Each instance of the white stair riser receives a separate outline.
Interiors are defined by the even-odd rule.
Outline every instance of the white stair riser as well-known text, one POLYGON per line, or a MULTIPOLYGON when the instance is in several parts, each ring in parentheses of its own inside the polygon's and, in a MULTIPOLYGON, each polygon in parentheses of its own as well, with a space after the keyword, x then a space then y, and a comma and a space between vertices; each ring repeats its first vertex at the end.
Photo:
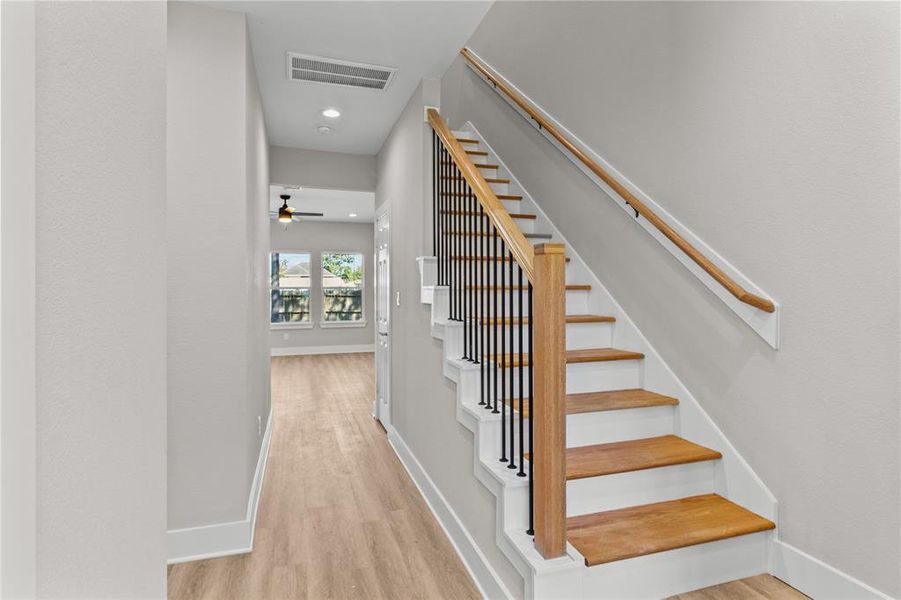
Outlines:
MULTIPOLYGON (((490 294, 476 295, 475 301, 478 301, 479 296, 485 296, 488 315, 501 317, 501 308, 503 307, 504 317, 519 316, 519 290, 513 289, 513 302, 508 298, 509 290, 503 290, 495 291, 492 298, 490 294)), ((588 301, 589 291, 583 290, 567 290, 566 295, 566 304, 565 308, 566 314, 586 314, 588 310, 588 301)), ((473 295, 469 292, 461 295, 458 291, 458 296, 452 299, 455 307, 458 301, 461 309, 465 306, 467 310, 471 310, 469 303, 473 295)), ((528 314, 528 301, 527 290, 523 289, 522 294, 523 313, 528 314)))
POLYGON ((567 481, 567 516, 573 516, 648 504, 715 492, 715 480, 716 460, 685 464, 567 481))
MULTIPOLYGON (((645 438, 673 434, 673 411, 671 407, 655 407, 646 409, 637 409, 568 415, 566 421, 567 425, 566 438, 567 447, 573 447, 645 438)), ((486 441, 484 459, 497 460, 510 455, 510 420, 511 412, 509 404, 499 404, 498 422, 487 426, 483 432, 486 441), (501 442, 503 438, 505 453, 501 455, 501 442), (503 432, 500 426, 503 421, 503 432)), ((517 397, 513 412, 513 452, 518 466, 519 440, 523 440, 523 451, 528 454, 529 436, 529 419, 523 419, 523 433, 521 439, 519 431, 519 401, 517 397)), ((715 475, 712 467, 704 470, 709 472, 707 486, 697 494, 715 491, 715 475)), ((578 487, 591 487, 596 485, 595 479, 569 482, 571 486, 578 483, 578 487)), ((481 405, 476 406, 487 415, 492 414, 492 410, 481 405)), ((583 512, 595 512, 604 508, 593 508, 583 512)), ((477 394, 478 386, 474 386, 473 393, 477 394)), ((481 396, 476 396, 476 402, 481 401, 481 396)), ((607 499, 607 492, 602 492, 603 497, 607 499)))
POLYGON ((662 598, 692 590, 767 572, 767 551, 771 532, 762 532, 635 558, 591 567, 584 571, 582 583, 582 597, 603 600, 645 600, 649 598, 662 598))
POLYGON ((674 410, 672 406, 653 407, 605 411, 567 415, 566 445, 571 448, 581 446, 669 435, 674 432, 674 410))
MULTIPOLYGON (((604 347, 612 346, 613 323, 604 322, 596 323, 567 323, 566 328, 566 348, 570 350, 604 347)), ((518 350, 520 326, 514 323, 511 327, 502 327, 498 324, 485 327, 483 333, 477 333, 476 340, 480 340, 483 336, 489 346, 495 338, 495 331, 497 331, 497 351, 500 352, 500 344, 502 340, 509 350, 511 346, 510 342, 511 328, 513 341, 512 347, 518 350)), ((527 352, 528 336, 529 325, 524 323, 522 327, 525 345, 522 351, 527 352)))
MULTIPOLYGON (((574 447, 654 437, 673 434, 674 430, 674 409, 670 406, 656 407, 574 414, 566 415, 566 445, 570 448, 574 447)), ((519 402, 517 395, 514 410, 518 435, 519 402)), ((528 441, 528 431, 529 419, 524 419, 525 437, 528 441)), ((509 404, 505 409, 509 417, 509 404)), ((477 396, 477 401, 481 401, 481 396, 477 396)))
POLYGON ((641 360, 618 360, 603 362, 577 363, 567 364, 566 383, 566 390, 567 394, 622 389, 641 388, 641 360))
MULTIPOLYGON (((597 391, 638 388, 642 387, 640 383, 641 360, 618 360, 609 361, 567 364, 567 394, 597 391)), ((456 322, 447 322, 445 339, 445 358, 449 360, 463 357, 463 332, 456 322)), ((512 372, 514 397, 518 396, 519 367, 506 370, 507 386, 512 372)), ((524 367, 523 372, 524 383, 528 381, 529 367, 524 367)), ((494 366, 489 360, 488 364, 489 370, 494 366)), ((501 380, 503 376, 499 374, 498 379, 501 380)), ((509 391, 509 387, 500 389, 509 391)))

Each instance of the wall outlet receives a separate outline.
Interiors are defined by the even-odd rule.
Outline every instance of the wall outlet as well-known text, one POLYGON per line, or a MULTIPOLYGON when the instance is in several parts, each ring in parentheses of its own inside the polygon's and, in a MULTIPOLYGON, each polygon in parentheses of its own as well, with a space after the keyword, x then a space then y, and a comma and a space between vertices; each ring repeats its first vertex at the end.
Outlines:
POLYGON ((262 437, 262 419, 260 415, 258 415, 258 438, 262 437))
POLYGON ((285 332, 282 334, 283 340, 288 340, 289 338, 289 334, 286 332, 285 332))

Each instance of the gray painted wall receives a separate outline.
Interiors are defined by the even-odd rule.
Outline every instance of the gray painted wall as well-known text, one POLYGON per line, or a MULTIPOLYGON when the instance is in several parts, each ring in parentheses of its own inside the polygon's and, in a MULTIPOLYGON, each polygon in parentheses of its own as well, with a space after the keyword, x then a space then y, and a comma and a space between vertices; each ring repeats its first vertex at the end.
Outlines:
POLYGON ((782 304, 783 348, 774 352, 566 159, 457 59, 442 81, 442 111, 455 127, 471 119, 778 498, 781 539, 893 596, 901 595, 899 518, 899 4, 895 3, 601 3, 497 2, 468 44, 551 114, 782 304))
POLYGON ((431 252, 431 240, 427 251, 425 231, 431 232, 430 185, 424 178, 431 160, 431 133, 423 119, 424 105, 437 106, 440 100, 438 80, 425 80, 411 98, 378 155, 377 211, 388 209, 390 214, 391 299, 400 292, 401 306, 391 305, 391 422, 454 510, 487 559, 516 597, 523 596, 523 581, 495 544, 495 498, 473 475, 473 438, 471 433, 456 421, 456 386, 442 374, 443 362, 442 344, 430 334, 430 306, 420 303, 420 280, 416 258, 431 252))
POLYGON ((166 8, 164 3, 54 2, 35 5, 35 127, 36 245, 35 249, 37 462, 37 596, 41 598, 165 598, 166 382, 166 8))
POLYGON ((270 180, 272 184, 297 185, 319 188, 367 191, 374 191, 376 186, 376 157, 372 155, 365 155, 330 152, 272 146, 270 150, 270 180))
POLYGON ((168 290, 168 529, 194 527, 244 519, 261 442, 257 429, 258 417, 265 424, 270 411, 268 344, 268 198, 267 145, 260 104, 243 14, 181 3, 169 3, 168 103, 167 142, 169 172, 167 210, 168 290))
POLYGON ((0 139, 2 166, 0 202, 0 271, 2 278, 0 285, 0 399, 0 545, 0 598, 30 598, 36 594, 37 475, 35 331, 36 325, 36 280, 35 257, 36 218, 35 185, 35 4, 23 2, 0 2, 2 32, 0 39, 2 111, 2 135, 0 139))
POLYGON ((374 344, 374 265, 373 261, 374 243, 374 227, 372 223, 304 222, 291 224, 287 227, 276 222, 270 222, 271 250, 287 252, 311 252, 311 266, 313 274, 311 294, 311 313, 313 329, 275 327, 270 334, 270 343, 272 348, 323 346, 370 345, 374 344), (364 311, 365 327, 322 328, 320 324, 322 312, 321 277, 315 275, 320 274, 321 254, 325 251, 344 251, 359 252, 364 255, 364 311))

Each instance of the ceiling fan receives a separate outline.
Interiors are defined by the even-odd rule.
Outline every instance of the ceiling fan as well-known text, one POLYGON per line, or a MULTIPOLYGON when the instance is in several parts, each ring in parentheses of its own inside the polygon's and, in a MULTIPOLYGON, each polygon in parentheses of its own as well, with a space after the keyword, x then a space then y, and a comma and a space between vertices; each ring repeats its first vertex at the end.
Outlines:
POLYGON ((295 211, 293 207, 289 207, 287 203, 291 196, 287 194, 283 194, 279 196, 283 201, 282 206, 276 211, 270 211, 270 217, 278 222, 287 224, 294 222, 300 222, 300 217, 318 216, 319 218, 325 214, 316 212, 303 212, 295 211))

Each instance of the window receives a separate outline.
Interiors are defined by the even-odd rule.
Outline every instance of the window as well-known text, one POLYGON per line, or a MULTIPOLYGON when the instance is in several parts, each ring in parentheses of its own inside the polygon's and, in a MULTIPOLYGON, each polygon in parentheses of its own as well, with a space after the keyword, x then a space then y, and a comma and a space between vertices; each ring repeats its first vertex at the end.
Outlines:
POLYGON ((363 324, 363 255, 359 253, 337 253, 323 252, 322 257, 323 324, 356 323, 363 324))
POLYGON ((271 308, 271 323, 275 324, 286 323, 297 323, 302 324, 311 322, 310 305, 311 261, 311 253, 283 253, 273 252, 270 256, 271 308))

